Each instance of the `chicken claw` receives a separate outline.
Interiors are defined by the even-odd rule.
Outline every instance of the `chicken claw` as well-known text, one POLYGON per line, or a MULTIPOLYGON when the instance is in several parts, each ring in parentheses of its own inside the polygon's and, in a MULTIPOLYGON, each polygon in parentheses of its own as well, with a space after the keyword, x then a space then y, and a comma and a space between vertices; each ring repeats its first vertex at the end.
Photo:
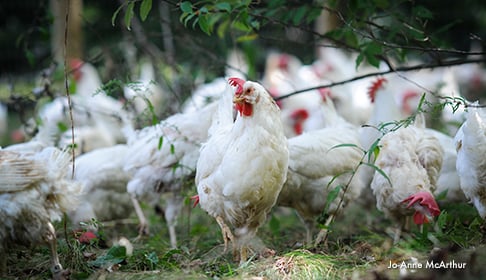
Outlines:
POLYGON ((222 231, 223 238, 224 242, 224 252, 226 252, 228 247, 228 240, 232 242, 234 247, 235 247, 234 241, 234 237, 231 231, 220 216, 218 216, 217 215, 216 220, 222 231))

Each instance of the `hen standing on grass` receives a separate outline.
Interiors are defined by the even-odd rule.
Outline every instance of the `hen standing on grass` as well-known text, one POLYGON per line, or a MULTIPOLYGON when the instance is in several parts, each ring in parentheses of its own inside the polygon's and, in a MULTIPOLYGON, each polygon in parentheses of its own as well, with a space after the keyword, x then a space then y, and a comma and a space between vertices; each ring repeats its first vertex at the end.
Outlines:
POLYGON ((230 78, 229 83, 237 88, 232 102, 239 113, 233 123, 233 107, 228 93, 221 98, 218 111, 218 121, 216 125, 211 127, 209 140, 202 147, 200 157, 197 164, 196 179, 198 198, 202 208, 215 218, 221 228, 226 251, 228 240, 232 242, 235 253, 239 251, 240 265, 247 260, 250 243, 255 236, 258 229, 265 221, 269 212, 274 205, 286 179, 289 154, 287 146, 287 140, 284 135, 278 107, 272 98, 260 84, 250 81, 246 82, 237 78, 230 78), (233 226, 233 232, 227 225, 233 226))
POLYGON ((49 147, 37 153, 23 153, 0 150, 0 219, 2 223, 0 230, 0 273, 5 273, 7 269, 7 262, 6 251, 14 244, 29 246, 41 243, 49 244, 51 255, 51 270, 54 279, 65 279, 68 272, 62 269, 57 252, 57 241, 55 231, 51 221, 62 219, 62 213, 75 208, 77 198, 81 190, 81 184, 67 179, 70 171, 70 155, 55 148, 49 147))
POLYGON ((474 107, 480 105, 476 102, 467 109, 467 119, 459 129, 455 137, 455 141, 457 153, 456 167, 460 180, 460 185, 465 195, 473 204, 482 218, 486 220, 486 130, 486 114, 484 108, 474 107))
POLYGON ((440 210, 433 196, 443 160, 443 150, 438 139, 426 132, 424 128, 424 122, 423 115, 416 116, 415 124, 400 128, 385 135, 380 142, 380 151, 377 157, 375 164, 387 177, 380 172, 375 172, 371 185, 372 189, 377 201, 377 208, 399 223, 394 239, 394 244, 399 241, 402 229, 406 222, 406 217, 414 213, 413 220, 415 224, 420 225, 427 222, 434 217, 440 215, 440 210))

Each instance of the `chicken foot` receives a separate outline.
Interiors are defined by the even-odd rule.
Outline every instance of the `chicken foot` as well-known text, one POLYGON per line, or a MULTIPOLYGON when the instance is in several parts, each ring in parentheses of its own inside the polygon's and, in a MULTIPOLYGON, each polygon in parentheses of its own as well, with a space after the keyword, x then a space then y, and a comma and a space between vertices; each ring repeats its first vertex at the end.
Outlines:
POLYGON ((139 234, 136 239, 137 240, 141 238, 143 236, 145 236, 149 234, 149 226, 146 218, 137 199, 134 195, 131 195, 132 204, 133 204, 136 214, 139 220, 139 234))
POLYGON ((51 264, 52 262, 51 271, 54 280, 60 280, 69 279, 69 274, 70 274, 69 270, 64 270, 60 263, 59 258, 57 251, 57 240, 55 230, 52 224, 49 221, 47 225, 47 230, 44 235, 44 241, 48 244, 51 254, 51 264))
POLYGON ((231 231, 227 225, 226 225, 221 216, 217 216, 216 219, 216 220, 222 231, 223 238, 224 244, 224 252, 226 252, 228 247, 228 240, 232 242, 233 244, 234 249, 236 249, 236 245, 234 241, 235 240, 233 235, 231 231))

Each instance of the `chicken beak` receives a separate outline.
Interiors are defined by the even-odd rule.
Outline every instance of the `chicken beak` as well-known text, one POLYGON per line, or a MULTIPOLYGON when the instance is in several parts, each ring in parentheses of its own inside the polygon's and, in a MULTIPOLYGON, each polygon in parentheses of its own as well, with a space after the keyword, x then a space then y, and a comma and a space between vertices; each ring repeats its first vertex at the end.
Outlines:
POLYGON ((236 103, 242 103, 246 102, 246 99, 244 95, 235 95, 233 99, 233 102, 236 103))

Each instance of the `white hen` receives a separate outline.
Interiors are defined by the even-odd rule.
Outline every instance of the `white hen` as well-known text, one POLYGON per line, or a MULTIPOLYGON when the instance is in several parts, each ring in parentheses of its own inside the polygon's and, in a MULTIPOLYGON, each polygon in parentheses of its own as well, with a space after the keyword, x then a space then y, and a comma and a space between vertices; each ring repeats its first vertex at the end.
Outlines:
POLYGON ((250 243, 255 236, 258 229, 265 221, 270 210, 276 202, 279 193, 286 178, 289 153, 280 118, 280 110, 272 98, 260 84, 250 81, 246 82, 237 78, 230 78, 230 84, 237 86, 233 101, 238 112, 236 119, 233 123, 232 105, 229 101, 231 97, 228 93, 222 97, 218 113, 218 122, 216 126, 211 128, 211 136, 202 149, 197 165, 196 182, 199 200, 202 208, 211 216, 215 218, 221 228, 226 249, 228 240, 232 241, 235 252, 239 250, 239 259, 241 264, 247 260, 250 243), (228 224, 232 226, 233 230, 229 228, 228 224))
POLYGON ((486 220, 486 129, 486 116, 485 109, 480 107, 474 107, 480 105, 476 102, 467 108, 467 119, 459 129, 455 137, 455 141, 457 152, 457 160, 456 165, 460 180, 460 185, 465 195, 473 204, 482 218, 486 220))
POLYGON ((422 115, 417 117, 415 125, 400 128, 385 135, 380 142, 380 151, 376 160, 375 164, 387 177, 376 171, 370 186, 376 198, 377 208, 384 212, 386 216, 395 220, 399 225, 394 237, 394 243, 399 241, 402 229, 405 223, 405 218, 415 212, 414 219, 414 224, 423 224, 435 216, 439 216, 440 210, 433 196, 443 159, 443 150, 438 140, 423 129, 424 123, 422 115))
POLYGON ((127 190, 131 197, 140 222, 140 234, 148 234, 148 223, 140 207, 138 200, 146 201, 152 204, 158 203, 161 194, 170 194, 164 209, 165 217, 169 230, 171 246, 176 248, 177 244, 175 227, 178 215, 182 206, 183 199, 181 193, 195 172, 197 160, 199 156, 201 143, 206 141, 214 114, 217 110, 217 103, 212 103, 195 112, 174 115, 156 125, 137 131, 128 132, 128 148, 124 170, 129 173, 130 179, 127 186, 127 190))
POLYGON ((13 244, 30 245, 44 243, 49 246, 51 253, 51 269, 54 279, 65 279, 66 273, 60 263, 56 248, 57 244, 56 234, 51 221, 60 220, 63 213, 75 207, 77 198, 81 190, 81 184, 67 179, 70 169, 70 155, 55 148, 47 148, 38 153, 22 153, 0 150, 0 218, 2 222, 0 229, 0 252, 2 256, 0 269, 5 272, 7 263, 6 252, 13 244))

